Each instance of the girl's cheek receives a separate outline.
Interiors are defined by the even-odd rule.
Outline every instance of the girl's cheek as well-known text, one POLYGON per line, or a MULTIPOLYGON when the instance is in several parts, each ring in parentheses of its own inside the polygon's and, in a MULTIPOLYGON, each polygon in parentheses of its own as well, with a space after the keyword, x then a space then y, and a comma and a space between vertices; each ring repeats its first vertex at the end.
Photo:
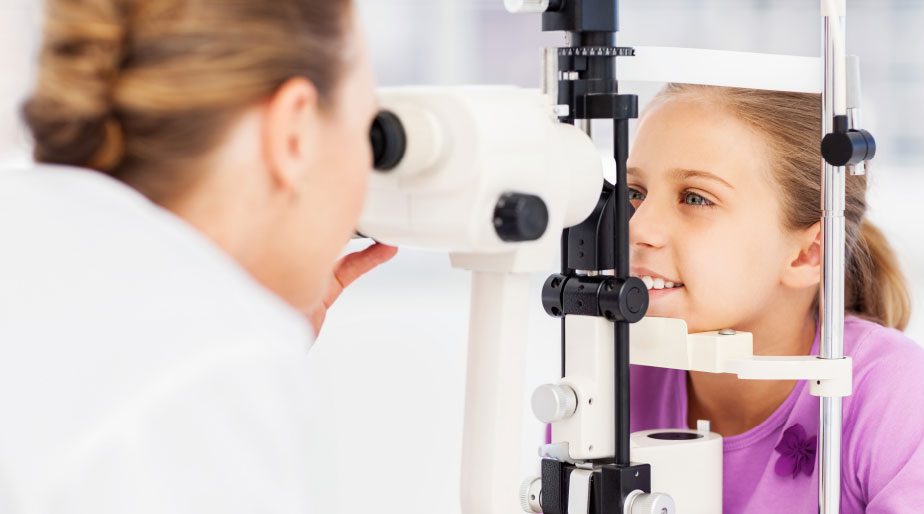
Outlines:
POLYGON ((743 246, 737 243, 734 234, 725 234, 720 230, 713 230, 706 233, 696 234, 681 251, 683 261, 680 269, 686 286, 690 303, 689 307, 691 315, 697 316, 696 325, 704 325, 709 330, 715 329, 714 324, 728 324, 747 310, 750 280, 748 269, 748 253, 743 246))

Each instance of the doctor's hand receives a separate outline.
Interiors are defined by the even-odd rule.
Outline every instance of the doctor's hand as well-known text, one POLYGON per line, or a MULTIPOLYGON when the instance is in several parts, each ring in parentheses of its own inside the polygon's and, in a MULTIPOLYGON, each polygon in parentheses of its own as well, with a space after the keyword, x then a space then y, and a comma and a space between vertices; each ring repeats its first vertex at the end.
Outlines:
POLYGON ((321 304, 313 310, 307 313, 316 335, 320 332, 328 310, 346 288, 357 279, 376 267, 392 259, 397 254, 398 248, 380 243, 376 243, 363 250, 346 255, 339 260, 335 267, 328 290, 321 304))

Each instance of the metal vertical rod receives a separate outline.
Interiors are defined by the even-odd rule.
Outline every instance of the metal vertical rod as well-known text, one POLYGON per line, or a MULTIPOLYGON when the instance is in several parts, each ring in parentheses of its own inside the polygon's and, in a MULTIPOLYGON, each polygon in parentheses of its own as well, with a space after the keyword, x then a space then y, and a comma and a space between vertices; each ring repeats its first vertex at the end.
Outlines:
MULTIPOLYGON (((616 277, 622 279, 629 278, 629 206, 627 180, 627 168, 629 129, 629 119, 616 119, 614 123, 614 155, 616 166, 616 181, 614 191, 615 198, 614 205, 615 229, 614 268, 616 277)), ((620 466, 630 466, 630 366, 629 347, 630 327, 628 322, 620 321, 615 324, 615 392, 616 404, 615 415, 616 437, 616 464, 620 466)))
MULTIPOLYGON (((845 168, 832 166, 825 162, 824 166, 821 204, 823 208, 823 258, 821 310, 822 315, 821 338, 821 359, 840 359, 844 357, 844 297, 846 172, 845 168)), ((840 512, 840 481, 842 414, 842 397, 821 397, 820 402, 820 442, 819 509, 820 514, 836 514, 840 512)), ((823 12, 823 55, 825 71, 825 79, 823 97, 823 135, 833 132, 834 115, 847 114, 838 112, 845 101, 846 89, 842 80, 838 80, 838 73, 844 73, 844 47, 845 35, 843 10, 831 7, 837 3, 844 4, 838 0, 822 0, 823 12)))

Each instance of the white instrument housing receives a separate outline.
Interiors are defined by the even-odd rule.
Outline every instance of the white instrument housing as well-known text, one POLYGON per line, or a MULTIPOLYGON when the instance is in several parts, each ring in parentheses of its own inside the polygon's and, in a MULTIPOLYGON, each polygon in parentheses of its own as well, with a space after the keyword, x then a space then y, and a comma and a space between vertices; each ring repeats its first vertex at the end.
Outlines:
POLYGON ((372 174, 366 205, 358 227, 360 232, 379 241, 395 245, 417 247, 452 253, 458 268, 472 269, 473 263, 467 255, 509 254, 513 246, 533 247, 534 251, 522 252, 518 259, 493 268, 499 271, 540 271, 554 268, 562 230, 585 220, 597 203, 603 183, 603 164, 601 155, 589 137, 574 126, 558 123, 549 100, 539 91, 508 87, 465 87, 453 88, 411 87, 380 90, 380 105, 401 119, 408 143, 403 160, 394 170, 372 174), (498 237, 492 220, 498 199, 507 192, 539 196, 549 210, 549 226, 541 240, 512 244, 498 237))
POLYGON ((585 220, 595 208, 603 187, 603 160, 592 140, 576 127, 559 123, 552 104, 540 91, 506 87, 433 88, 411 87, 380 90, 380 105, 400 119, 406 142, 403 156, 393 169, 374 173, 358 229, 362 234, 384 243, 448 252, 454 267, 473 271, 462 456, 461 495, 463 512, 515 512, 523 508, 518 490, 522 478, 519 463, 508 451, 520 446, 527 346, 528 318, 530 302, 530 273, 546 272, 557 265, 562 230, 585 220), (501 197, 511 193, 539 197, 548 209, 548 227, 537 240, 512 242, 501 239, 496 230, 495 210, 501 197))

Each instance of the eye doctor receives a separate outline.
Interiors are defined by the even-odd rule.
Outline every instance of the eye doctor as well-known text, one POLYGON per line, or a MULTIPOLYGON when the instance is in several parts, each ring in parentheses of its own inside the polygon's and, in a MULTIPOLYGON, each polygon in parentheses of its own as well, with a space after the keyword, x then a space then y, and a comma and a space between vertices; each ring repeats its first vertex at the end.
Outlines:
POLYGON ((336 261, 355 228, 362 207, 371 161, 368 131, 377 109, 366 47, 350 0, 49 0, 35 90, 23 107, 23 117, 34 138, 35 167, 0 173, 0 509, 5 513, 324 513, 353 511, 333 504, 331 462, 337 457, 316 402, 324 395, 311 381, 307 352, 330 304, 351 281, 394 256, 396 249, 378 244, 336 261))

